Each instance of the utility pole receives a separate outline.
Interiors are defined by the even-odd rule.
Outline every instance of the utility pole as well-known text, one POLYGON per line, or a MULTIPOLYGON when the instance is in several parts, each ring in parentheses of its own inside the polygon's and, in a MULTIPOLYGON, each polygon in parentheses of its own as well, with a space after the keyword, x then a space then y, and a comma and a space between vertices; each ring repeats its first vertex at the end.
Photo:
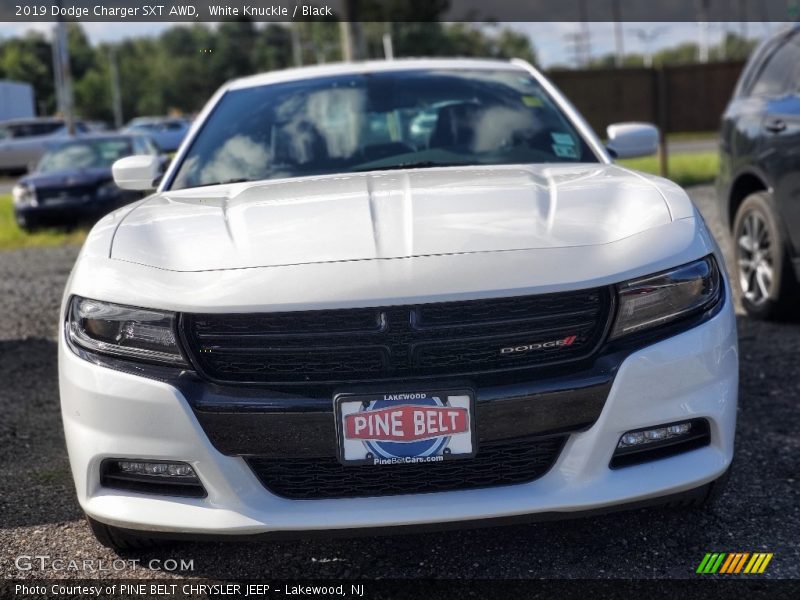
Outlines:
POLYGON ((119 78, 117 60, 115 51, 112 46, 109 50, 109 66, 111 90, 113 115, 114 115, 114 123, 115 129, 121 129, 123 122, 123 118, 119 78))
POLYGON ((56 30, 58 26, 54 26, 52 34, 52 41, 51 45, 52 53, 52 62, 54 78, 54 82, 56 95, 56 112, 61 115, 63 115, 65 109, 64 104, 63 87, 63 83, 61 75, 61 64, 59 54, 59 43, 58 34, 56 30))
POLYGON ((579 9, 581 26, 580 27, 582 61, 584 68, 589 66, 591 55, 591 43, 589 26, 588 22, 587 5, 587 0, 579 0, 579 9))
POLYGON ((642 29, 630 29, 630 32, 636 35, 643 44, 645 49, 644 58, 644 66, 649 69, 652 65, 652 57, 653 51, 652 44, 657 38, 668 30, 668 27, 662 26, 650 30, 642 29))
MULTIPOLYGON (((350 22, 345 20, 339 21, 341 52, 343 61, 348 62, 353 62, 354 53, 353 42, 351 33, 350 22)), ((346 18, 344 14, 342 18, 346 18)))
POLYGON ((385 32, 382 37, 383 46, 384 52, 384 56, 385 60, 394 60, 393 42, 391 30, 391 24, 387 22, 385 24, 385 32))
POLYGON ((290 31, 293 61, 295 67, 299 67, 303 65, 302 51, 302 47, 298 23, 295 22, 290 25, 290 31))
POLYGON ((698 21, 698 25, 700 30, 699 56, 699 60, 702 64, 708 62, 709 54, 709 8, 710 0, 700 0, 700 12, 698 21))
POLYGON ((355 12, 355 8, 353 0, 342 0, 341 4, 339 25, 340 29, 340 41, 342 58, 346 62, 351 62, 356 59, 361 57, 361 36, 360 28, 356 27, 361 24, 352 21, 355 12))
POLYGON ((620 0, 613 0, 612 5, 613 19, 614 23, 615 45, 616 52, 615 57, 615 64, 617 68, 621 68, 624 64, 624 35, 621 14, 620 0))
POLYGON ((74 136, 75 132, 75 126, 72 87, 66 24, 63 20, 59 20, 56 25, 56 39, 59 47, 58 51, 59 61, 59 72, 62 84, 63 106, 63 114, 69 134, 74 136))
POLYGON ((565 34, 564 37, 570 45, 570 50, 573 54, 576 67, 581 68, 588 68, 591 55, 591 48, 590 33, 588 23, 586 0, 579 0, 579 30, 574 33, 565 34))

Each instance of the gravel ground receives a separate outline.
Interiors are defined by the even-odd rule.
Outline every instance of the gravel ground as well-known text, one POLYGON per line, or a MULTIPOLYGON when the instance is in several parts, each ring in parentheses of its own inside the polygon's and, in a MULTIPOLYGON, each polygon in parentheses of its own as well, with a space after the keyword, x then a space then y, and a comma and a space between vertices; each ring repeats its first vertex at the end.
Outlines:
MULTIPOLYGON (((796 432, 800 419, 800 323, 762 324, 740 316, 741 386, 736 458, 727 490, 715 508, 697 511, 641 510, 595 518, 524 526, 393 537, 275 543, 178 544, 140 556, 144 565, 152 558, 193 560, 194 571, 172 573, 144 567, 101 574, 105 577, 302 578, 352 577, 525 578, 688 578, 706 551, 767 551, 776 553, 766 577, 800 578, 800 486, 800 440, 796 432)), ((52 559, 112 561, 118 556, 96 543, 84 522, 72 488, 59 416, 56 366, 55 323, 61 291, 78 249, 66 247, 0 253, 0 293, 5 311, 0 319, 0 463, 0 577, 81 577, 92 573, 33 568, 19 573, 13 560, 20 555, 46 555, 52 559)), ((705 187, 690 191, 710 224, 716 222, 712 191, 705 187)))

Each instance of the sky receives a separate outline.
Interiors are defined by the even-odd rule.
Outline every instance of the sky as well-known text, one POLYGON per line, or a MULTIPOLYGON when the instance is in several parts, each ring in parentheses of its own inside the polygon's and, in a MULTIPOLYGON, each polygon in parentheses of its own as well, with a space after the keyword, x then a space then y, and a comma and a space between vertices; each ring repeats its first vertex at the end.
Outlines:
MULTIPOLYGON (((554 64, 569 65, 575 64, 574 48, 569 37, 580 32, 582 27, 587 27, 589 36, 591 56, 595 57, 614 52, 615 44, 613 22, 593 22, 584 24, 576 22, 537 22, 533 23, 515 22, 502 24, 523 32, 531 38, 538 54, 540 64, 545 68, 554 64)), ((640 38, 643 33, 645 37, 652 37, 651 51, 689 41, 700 43, 703 34, 700 24, 692 22, 652 23, 627 22, 622 24, 625 52, 642 53, 646 52, 646 44, 640 38)), ((83 22, 82 25, 91 42, 118 41, 125 38, 156 35, 175 24, 171 23, 133 22, 118 23, 98 22, 83 22)), ((709 23, 707 32, 709 43, 713 47, 727 32, 746 33, 749 37, 760 38, 781 27, 780 23, 728 23, 709 23)), ((0 27, 0 39, 20 35, 31 28, 47 33, 51 31, 52 23, 17 23, 1 22, 0 27)))

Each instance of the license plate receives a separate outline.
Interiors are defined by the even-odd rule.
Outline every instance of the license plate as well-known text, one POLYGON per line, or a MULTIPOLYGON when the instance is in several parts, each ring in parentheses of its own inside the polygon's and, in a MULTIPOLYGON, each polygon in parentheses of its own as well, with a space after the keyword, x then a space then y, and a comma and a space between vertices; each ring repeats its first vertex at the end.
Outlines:
POLYGON ((474 457, 476 449, 474 421, 474 401, 472 392, 467 390, 427 392, 400 392, 376 394, 339 394, 334 400, 339 446, 339 459, 343 464, 382 465, 426 463, 474 457))

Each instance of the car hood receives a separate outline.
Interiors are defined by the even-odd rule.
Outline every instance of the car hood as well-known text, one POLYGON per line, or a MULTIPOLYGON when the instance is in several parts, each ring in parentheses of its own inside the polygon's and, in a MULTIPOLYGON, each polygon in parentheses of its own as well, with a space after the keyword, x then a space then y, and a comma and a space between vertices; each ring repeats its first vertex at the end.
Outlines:
POLYGON ((111 258, 173 271, 198 271, 493 252, 608 244, 672 221, 670 206, 654 181, 626 169, 606 164, 552 165, 433 168, 312 177, 161 192, 142 202, 121 221, 112 241, 111 258))
POLYGON ((111 169, 106 167, 101 168, 81 169, 68 169, 50 172, 31 174, 22 179, 20 183, 30 185, 37 189, 65 188, 95 185, 103 182, 112 180, 112 176, 111 169))

